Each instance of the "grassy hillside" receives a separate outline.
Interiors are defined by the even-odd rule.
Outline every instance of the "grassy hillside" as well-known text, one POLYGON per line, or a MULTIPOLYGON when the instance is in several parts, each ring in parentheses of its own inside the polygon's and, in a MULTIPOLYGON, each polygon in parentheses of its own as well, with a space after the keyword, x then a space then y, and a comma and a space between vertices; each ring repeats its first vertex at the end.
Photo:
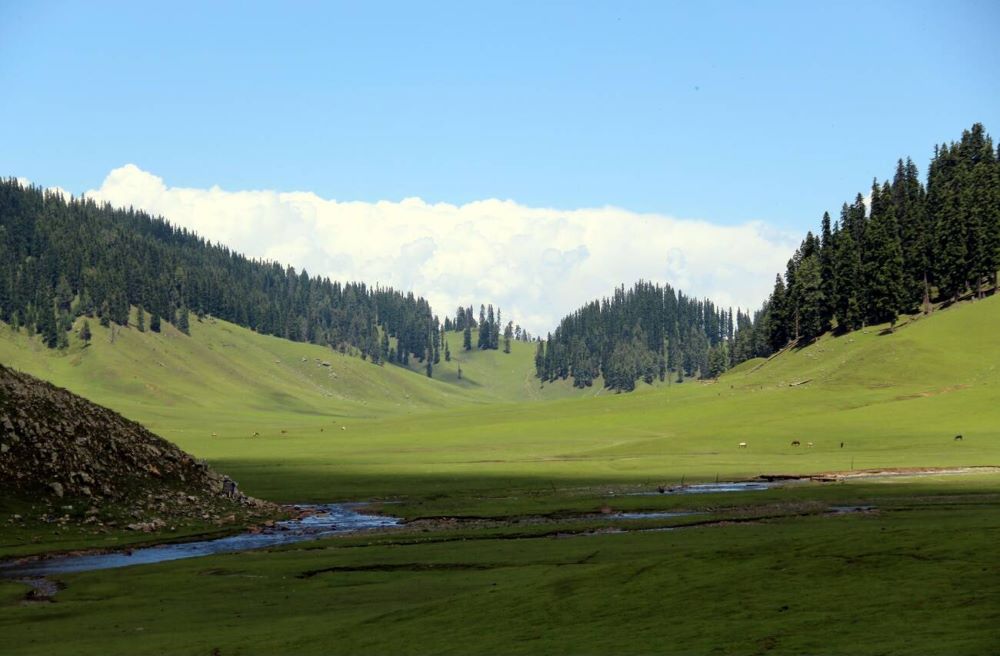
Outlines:
POLYGON ((826 337, 806 348, 783 353, 768 361, 745 364, 712 384, 695 382, 641 388, 635 394, 599 394, 526 403, 525 399, 581 394, 567 385, 539 387, 530 374, 532 344, 515 344, 514 352, 461 352, 459 333, 449 335, 455 362, 439 364, 435 380, 395 366, 380 367, 318 347, 264 337, 219 321, 194 324, 191 338, 167 330, 161 335, 122 329, 111 344, 107 330, 97 330, 93 345, 54 355, 18 334, 0 339, 0 358, 133 417, 241 480, 250 493, 277 500, 333 499, 390 495, 461 498, 517 488, 540 489, 597 484, 629 484, 882 467, 1000 464, 1000 344, 990 335, 1000 320, 1000 297, 961 305, 907 323, 888 335, 881 326, 840 337, 826 337))
POLYGON ((86 347, 75 335, 70 348, 63 352, 48 350, 37 340, 0 323, 0 361, 66 387, 113 408, 131 410, 148 419, 159 411, 170 417, 187 408, 223 416, 262 413, 319 414, 350 417, 381 416, 502 400, 513 401, 579 395, 569 384, 541 385, 533 375, 534 344, 514 342, 510 355, 500 351, 461 351, 461 333, 447 334, 454 359, 435 365, 433 380, 426 377, 423 365, 412 359, 409 369, 395 365, 375 366, 359 358, 323 347, 265 336, 224 321, 209 318, 193 323, 188 337, 165 322, 162 333, 140 332, 134 327, 109 329, 90 321, 94 337, 86 347), (462 380, 458 378, 458 366, 462 366, 462 380))
MULTIPOLYGON (((570 380, 544 384, 535 377, 534 359, 536 343, 512 342, 510 354, 504 353, 502 349, 481 351, 477 349, 466 351, 462 350, 463 336, 462 332, 447 332, 446 337, 452 356, 450 363, 443 358, 433 369, 434 379, 457 386, 467 391, 480 393, 481 397, 494 402, 502 401, 551 400, 555 399, 597 395, 605 393, 598 382, 595 386, 585 390, 573 388, 570 380), (459 366, 462 372, 459 379, 458 372, 459 366)), ((408 366, 413 372, 424 375, 424 365, 412 360, 408 366)), ((472 331, 472 344, 476 343, 479 331, 472 331)))

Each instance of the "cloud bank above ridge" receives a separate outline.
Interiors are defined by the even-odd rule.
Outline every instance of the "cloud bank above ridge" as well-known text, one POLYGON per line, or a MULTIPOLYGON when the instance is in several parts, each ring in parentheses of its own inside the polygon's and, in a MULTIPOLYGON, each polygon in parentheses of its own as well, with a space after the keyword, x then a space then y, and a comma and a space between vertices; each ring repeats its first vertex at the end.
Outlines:
POLYGON ((409 198, 400 201, 356 202, 324 199, 311 192, 243 191, 170 187, 161 178, 132 164, 112 170, 99 188, 84 194, 98 201, 141 208, 249 256, 276 261, 335 279, 378 283, 425 296, 442 319, 458 306, 491 302, 502 307, 504 315, 537 334, 553 329, 560 318, 588 301, 611 293, 614 287, 641 279, 668 283, 690 295, 706 297, 721 305, 756 308, 769 292, 776 272, 782 271, 798 240, 756 221, 733 226, 653 214, 641 214, 614 207, 567 210, 523 206, 509 200, 488 199, 458 206, 409 198))

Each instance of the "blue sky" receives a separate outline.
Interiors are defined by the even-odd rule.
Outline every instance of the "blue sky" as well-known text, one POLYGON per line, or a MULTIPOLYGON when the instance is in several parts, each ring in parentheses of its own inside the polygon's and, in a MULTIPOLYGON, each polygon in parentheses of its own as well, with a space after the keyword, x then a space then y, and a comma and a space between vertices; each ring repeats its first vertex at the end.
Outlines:
POLYGON ((0 172, 79 192, 97 186, 111 169, 132 162, 180 186, 314 191, 327 198, 370 201, 411 196, 456 203, 495 197, 529 205, 571 208, 609 205, 731 224, 756 218, 790 230, 814 226, 824 208, 834 209, 877 176, 888 175, 896 156, 911 154, 923 171, 935 142, 954 138, 975 120, 1000 131, 1000 3, 988 2, 491 3, 159 3, 4 3, 0 4, 0 135, 0 172))
POLYGON ((662 281, 721 303, 756 307, 799 240, 821 217, 892 171, 896 157, 911 155, 923 173, 935 143, 955 139, 976 120, 1000 134, 1000 2, 692 2, 361 3, 0 2, 0 173, 147 209, 256 257, 272 258, 334 277, 385 283, 427 295, 438 309, 493 300, 539 333, 583 302, 640 278, 662 281))

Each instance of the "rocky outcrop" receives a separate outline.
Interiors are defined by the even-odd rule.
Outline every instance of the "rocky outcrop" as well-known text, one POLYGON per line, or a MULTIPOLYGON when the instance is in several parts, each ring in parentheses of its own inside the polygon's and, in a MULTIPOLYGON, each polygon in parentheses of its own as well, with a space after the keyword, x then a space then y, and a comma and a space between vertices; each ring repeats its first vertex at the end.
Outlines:
POLYGON ((139 424, 53 385, 0 365, 0 492, 52 499, 88 499, 92 506, 107 502, 133 503, 140 500, 143 507, 165 516, 198 514, 208 506, 218 513, 220 506, 260 508, 266 504, 241 494, 232 482, 172 444, 152 433, 139 424))

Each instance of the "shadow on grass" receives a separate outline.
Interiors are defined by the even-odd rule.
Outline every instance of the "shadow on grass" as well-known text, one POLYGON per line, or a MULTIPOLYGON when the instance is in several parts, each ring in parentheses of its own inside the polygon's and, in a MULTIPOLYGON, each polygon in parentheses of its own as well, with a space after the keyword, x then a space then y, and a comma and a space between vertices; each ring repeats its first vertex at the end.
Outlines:
MULTIPOLYGON (((394 502, 405 516, 441 514, 504 516, 534 512, 588 509, 598 511, 607 503, 617 508, 699 508, 794 501, 802 499, 835 502, 861 502, 875 498, 896 499, 922 499, 929 503, 970 502, 987 497, 984 502, 996 503, 1000 494, 1000 474, 963 474, 854 480, 846 482, 783 481, 771 489, 695 494, 658 493, 658 487, 667 490, 679 483, 676 476, 662 478, 626 476, 546 476, 497 473, 456 474, 448 473, 353 473, 301 465, 260 468, 259 463, 231 459, 212 463, 220 470, 235 476, 246 493, 279 503, 317 503, 354 500, 394 502)), ((685 484, 716 482, 716 474, 685 475, 685 484)))

